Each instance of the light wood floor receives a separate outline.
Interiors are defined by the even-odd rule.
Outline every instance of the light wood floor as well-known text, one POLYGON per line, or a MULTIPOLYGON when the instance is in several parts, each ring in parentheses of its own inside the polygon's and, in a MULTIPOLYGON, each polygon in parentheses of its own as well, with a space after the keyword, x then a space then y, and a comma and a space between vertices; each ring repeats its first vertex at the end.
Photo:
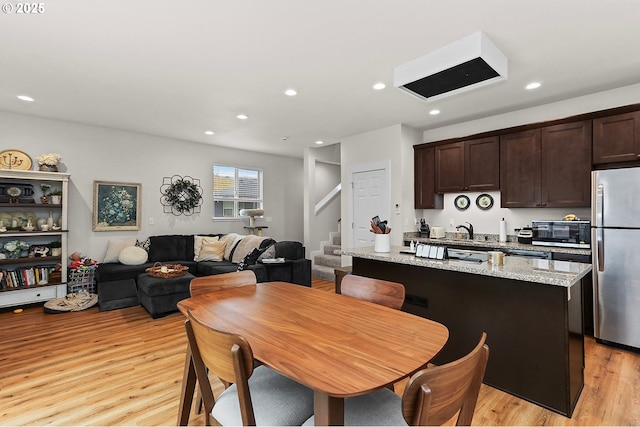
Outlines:
MULTIPOLYGON (((10 310, 0 311, 0 425, 175 425, 181 382, 186 342, 182 315, 178 313, 154 320, 140 306, 100 313, 96 307, 78 313, 44 314, 41 306, 33 306, 16 315, 10 310)), ((474 419, 474 425, 640 425, 640 355, 596 344, 593 339, 586 339, 586 384, 573 417, 569 419, 484 385, 482 389, 474 419)), ((314 287, 333 291, 333 283, 314 280, 314 287)), ((204 425, 203 415, 192 415, 190 425, 204 425)))

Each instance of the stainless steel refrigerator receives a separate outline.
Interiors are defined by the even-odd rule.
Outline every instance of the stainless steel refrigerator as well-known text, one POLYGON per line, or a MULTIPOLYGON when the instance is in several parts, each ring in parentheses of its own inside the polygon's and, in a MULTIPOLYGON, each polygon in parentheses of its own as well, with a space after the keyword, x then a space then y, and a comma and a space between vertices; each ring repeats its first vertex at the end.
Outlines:
POLYGON ((600 342, 616 344, 640 349, 640 167, 592 171, 592 243, 595 337, 600 342))

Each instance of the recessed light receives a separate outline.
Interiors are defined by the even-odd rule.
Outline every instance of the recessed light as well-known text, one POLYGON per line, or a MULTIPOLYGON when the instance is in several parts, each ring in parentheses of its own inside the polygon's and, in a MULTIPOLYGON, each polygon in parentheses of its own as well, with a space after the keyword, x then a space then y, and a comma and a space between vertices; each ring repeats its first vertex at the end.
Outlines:
POLYGON ((249 118, 248 115, 244 114, 238 114, 236 117, 241 120, 247 120, 249 118))
POLYGON ((16 97, 23 101, 31 102, 35 101, 34 98, 31 97, 26 95, 20 95, 16 97))
POLYGON ((376 90, 381 90, 385 88, 386 86, 387 85, 381 82, 378 82, 373 85, 373 89, 376 90))
POLYGON ((206 135, 214 135, 214 132, 210 130, 208 130, 204 132, 206 135))
POLYGON ((320 140, 318 140, 314 142, 318 145, 320 145, 324 144, 324 141, 320 140))
POLYGON ((429 112, 430 115, 436 115, 440 114, 440 110, 436 109, 434 109, 429 112))
POLYGON ((297 95, 297 91, 293 89, 288 89, 283 93, 288 96, 295 96, 297 95))
POLYGON ((541 83, 537 82, 533 82, 528 84, 524 87, 528 90, 536 89, 540 87, 541 85, 541 83))

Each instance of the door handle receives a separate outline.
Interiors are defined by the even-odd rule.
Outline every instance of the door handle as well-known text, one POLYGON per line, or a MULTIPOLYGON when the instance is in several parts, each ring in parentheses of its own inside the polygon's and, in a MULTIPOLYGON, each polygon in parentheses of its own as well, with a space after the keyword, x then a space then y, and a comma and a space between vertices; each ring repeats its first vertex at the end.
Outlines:
POLYGON ((596 228, 596 247, 597 257, 598 271, 603 272, 604 270, 604 230, 601 228, 596 228))

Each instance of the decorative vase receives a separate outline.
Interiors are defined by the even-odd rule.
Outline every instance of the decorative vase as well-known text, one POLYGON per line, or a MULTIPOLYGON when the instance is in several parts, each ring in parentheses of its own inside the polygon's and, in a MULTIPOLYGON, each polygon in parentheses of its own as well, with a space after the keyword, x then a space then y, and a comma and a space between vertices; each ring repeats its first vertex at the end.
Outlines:
POLYGON ((47 219, 45 218, 38 218, 36 222, 37 226, 41 231, 42 229, 42 225, 46 224, 47 223, 47 219))
POLYGON ((52 204, 60 204, 61 202, 61 196, 57 195, 51 195, 53 196, 48 196, 52 198, 51 199, 52 204))
POLYGON ((39 170, 41 171, 54 172, 58 172, 58 170, 57 165, 49 165, 43 164, 39 166, 39 170))
POLYGON ((48 204, 48 197, 46 196, 41 196, 41 203, 44 204, 48 204))
POLYGON ((49 214, 49 217, 47 219, 47 224, 49 227, 50 230, 54 223, 54 221, 53 216, 51 211, 49 214))
POLYGON ((62 251, 61 248, 51 248, 51 256, 60 256, 62 251))

